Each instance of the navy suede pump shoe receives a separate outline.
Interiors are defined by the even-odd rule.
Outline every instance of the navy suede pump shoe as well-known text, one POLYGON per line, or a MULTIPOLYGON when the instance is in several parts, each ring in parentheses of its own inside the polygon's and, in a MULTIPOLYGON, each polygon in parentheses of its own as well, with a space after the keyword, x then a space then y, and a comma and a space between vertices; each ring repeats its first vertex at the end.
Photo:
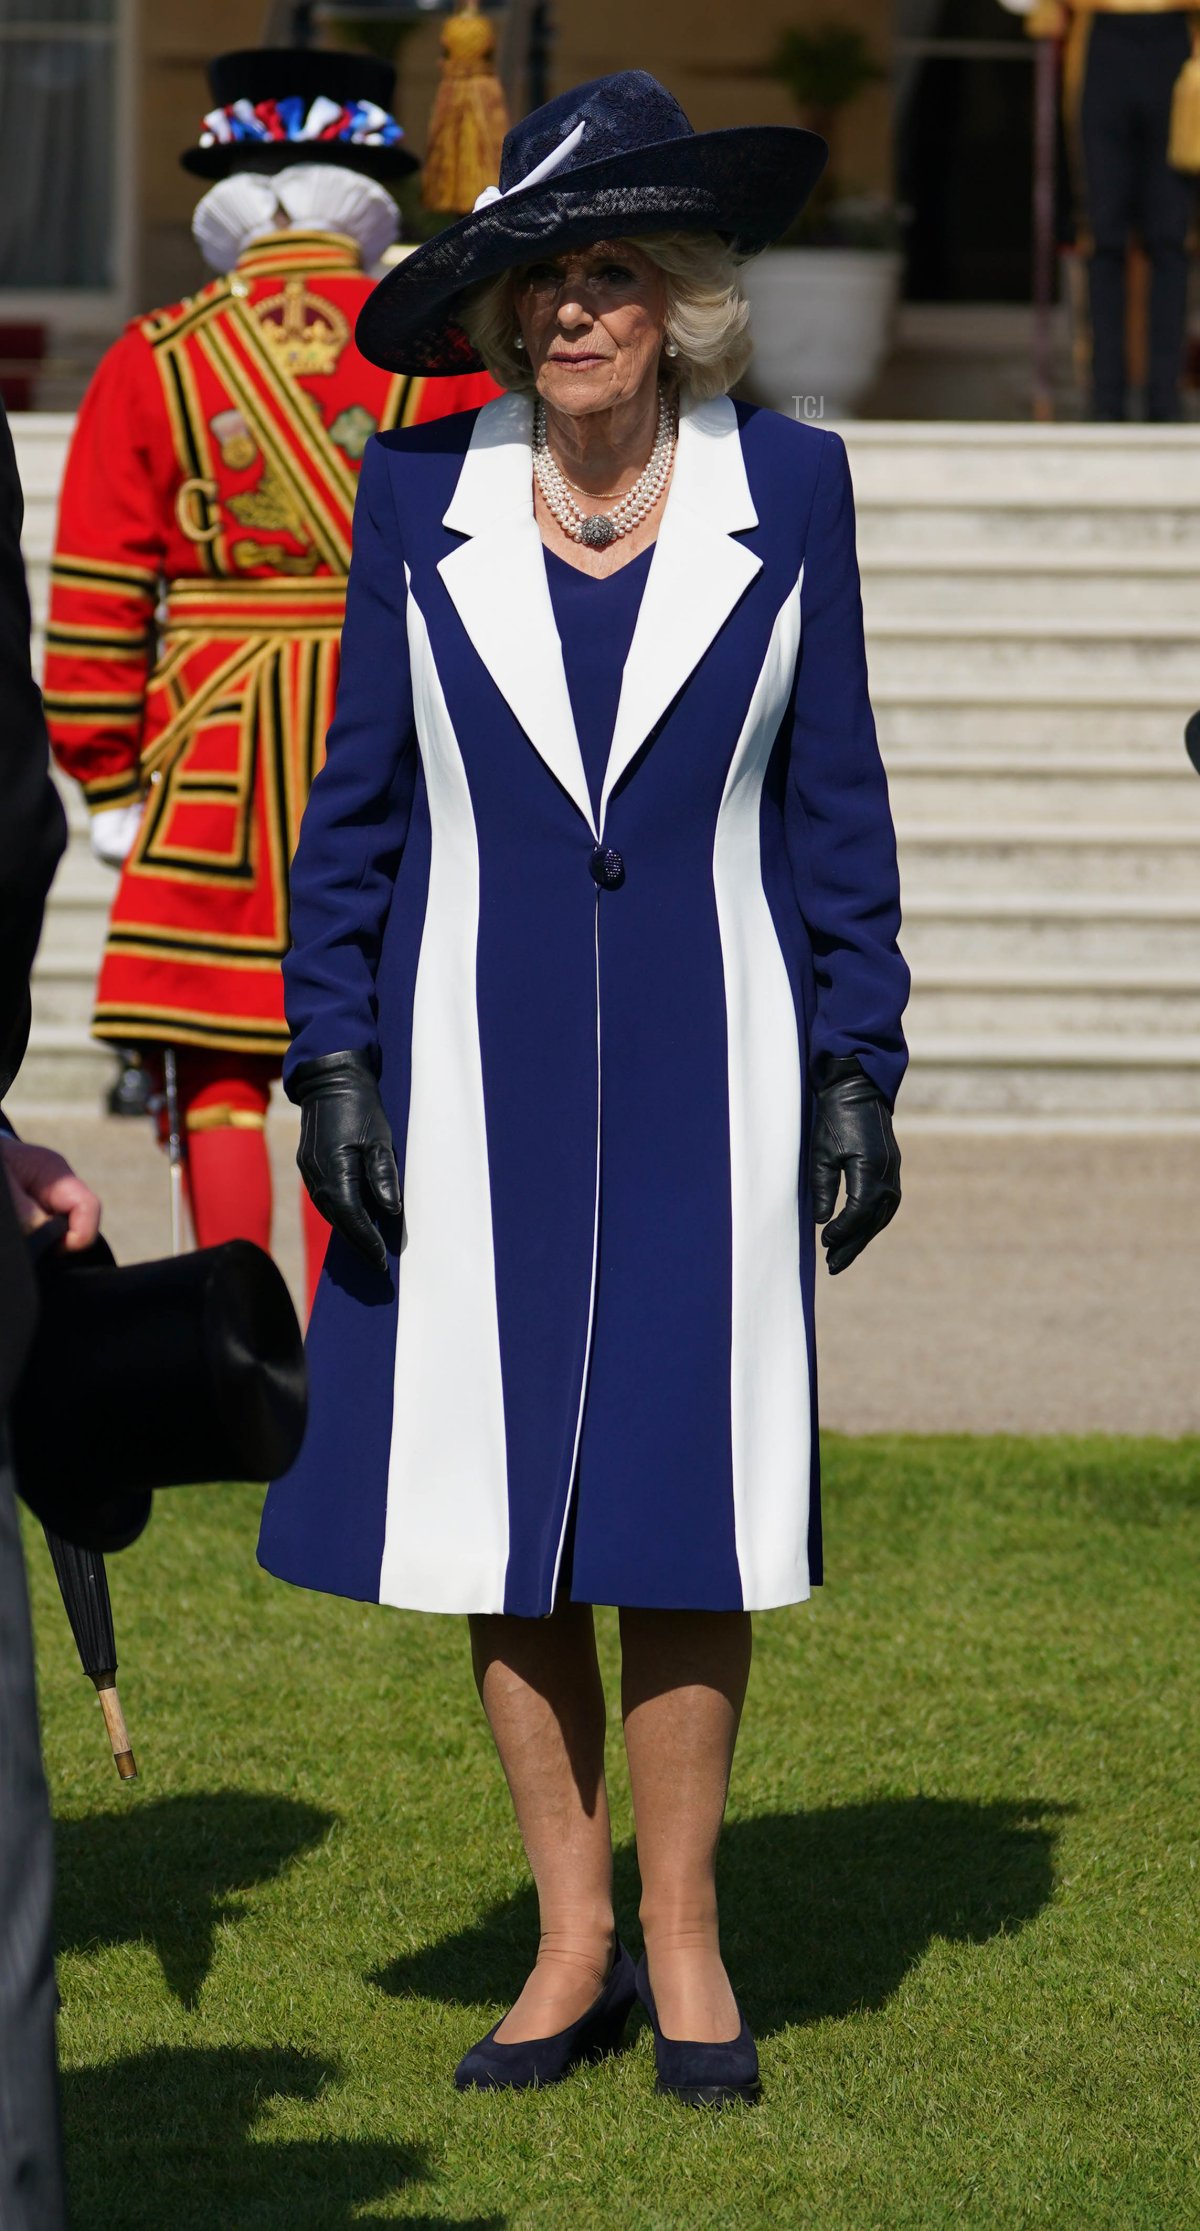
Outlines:
POLYGON ((676 2097, 693 2106, 720 2106, 737 2100, 754 2101, 760 2092, 758 2056, 754 2040, 739 2007, 741 2029, 735 2040, 713 2043, 669 2039, 661 2032, 644 1954, 636 1970, 636 1990, 653 2029, 657 2072, 656 2091, 676 2097))
POLYGON ((553 2036, 509 2043, 497 2042, 494 2028, 465 2055, 454 2072, 454 2083, 459 2090, 546 2086, 558 2082, 582 2063, 596 2060, 617 2049, 638 1993, 632 1959, 618 1938, 610 1971, 601 1993, 579 2020, 553 2036))

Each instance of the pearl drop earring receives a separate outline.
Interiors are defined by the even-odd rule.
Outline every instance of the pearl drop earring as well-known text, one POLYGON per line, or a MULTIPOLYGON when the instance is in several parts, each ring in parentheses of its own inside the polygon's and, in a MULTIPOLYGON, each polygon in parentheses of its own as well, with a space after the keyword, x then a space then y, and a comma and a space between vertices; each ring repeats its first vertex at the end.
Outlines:
POLYGON ((679 349, 678 345, 674 340, 668 339, 665 344, 664 349, 664 354, 670 358, 676 358, 679 353, 679 349))
POLYGON ((512 345, 515 352, 523 352, 525 347, 523 338, 519 333, 514 336, 512 345))

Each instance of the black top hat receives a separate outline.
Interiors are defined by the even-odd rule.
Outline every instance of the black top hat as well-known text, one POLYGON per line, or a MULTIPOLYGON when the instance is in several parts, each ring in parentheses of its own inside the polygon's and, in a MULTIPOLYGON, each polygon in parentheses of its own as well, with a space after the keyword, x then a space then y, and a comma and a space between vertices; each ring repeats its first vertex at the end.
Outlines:
POLYGON ((411 252, 372 292, 358 318, 356 342, 368 359, 395 372, 451 374, 481 365, 453 311, 463 291, 537 255, 633 234, 672 231, 715 232, 743 253, 757 253, 782 233, 801 210, 823 168, 829 151, 823 137, 797 127, 759 126, 695 133, 675 98, 648 73, 633 70, 590 81, 548 102, 510 130, 503 144, 499 187, 490 189, 472 212, 411 252))
POLYGON ((288 1469, 298 1453, 307 1416, 307 1382, 301 1334, 285 1281, 268 1254, 242 1239, 169 1259, 118 1268, 103 1239, 82 1254, 38 1253, 39 1319, 35 1342, 10 1412, 14 1466, 20 1491, 42 1522, 80 1546, 105 1551, 122 1547, 142 1530, 155 1488, 240 1479, 267 1479, 288 1469))
POLYGON ((264 48, 237 51, 217 57, 208 67, 214 107, 204 119, 200 144, 182 154, 184 167, 214 181, 241 170, 273 172, 297 163, 334 163, 384 181, 417 170, 419 160, 402 145, 403 131, 391 113, 396 74, 392 65, 366 54, 311 48, 264 48))

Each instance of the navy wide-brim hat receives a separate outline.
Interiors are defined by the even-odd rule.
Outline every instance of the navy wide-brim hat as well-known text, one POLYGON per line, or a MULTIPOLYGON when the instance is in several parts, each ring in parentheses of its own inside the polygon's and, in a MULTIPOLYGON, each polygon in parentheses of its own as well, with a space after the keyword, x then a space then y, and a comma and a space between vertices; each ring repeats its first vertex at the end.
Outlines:
POLYGON ((784 232, 803 207, 824 167, 829 150, 822 136, 798 127, 760 125, 696 133, 675 98, 647 72, 631 70, 590 81, 550 101, 511 129, 503 144, 499 181, 469 214, 411 252, 371 293, 358 318, 355 342, 366 358, 391 371, 435 376, 482 368, 456 313, 456 303, 469 288, 540 255, 606 239, 673 231, 716 233, 742 254, 756 254, 784 232))
POLYGON ((403 133, 392 112, 397 72, 392 65, 370 55, 325 49, 275 47, 234 51, 212 60, 208 71, 214 107, 204 119, 201 143, 183 152, 182 166, 202 177, 216 181, 239 171, 275 172, 299 163, 337 164, 384 182, 418 170, 420 160, 403 145, 403 133))

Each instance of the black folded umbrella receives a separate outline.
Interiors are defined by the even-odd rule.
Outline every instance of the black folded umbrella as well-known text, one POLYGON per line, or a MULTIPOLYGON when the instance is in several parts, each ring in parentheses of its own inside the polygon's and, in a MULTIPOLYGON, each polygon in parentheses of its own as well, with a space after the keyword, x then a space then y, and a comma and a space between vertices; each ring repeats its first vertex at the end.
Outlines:
POLYGON ((306 1423, 307 1389, 302 1337, 286 1285, 267 1253, 240 1239, 165 1261, 118 1268, 104 1239, 75 1254, 58 1251, 66 1220, 54 1219, 29 1238, 39 1289, 39 1327, 9 1413, 19 1492, 42 1523, 83 1666, 97 1688, 118 1771, 127 1780, 137 1773, 115 1685, 117 1661, 104 1555, 135 1542, 149 1519, 152 1493, 161 1486, 276 1477, 294 1463, 306 1423))
POLYGON ((84 1672, 92 1679, 98 1694, 118 1774, 124 1779, 136 1779, 137 1771, 116 1686, 117 1659, 110 1598, 104 1559, 99 1553, 73 1545, 46 1527, 44 1532, 84 1672))

